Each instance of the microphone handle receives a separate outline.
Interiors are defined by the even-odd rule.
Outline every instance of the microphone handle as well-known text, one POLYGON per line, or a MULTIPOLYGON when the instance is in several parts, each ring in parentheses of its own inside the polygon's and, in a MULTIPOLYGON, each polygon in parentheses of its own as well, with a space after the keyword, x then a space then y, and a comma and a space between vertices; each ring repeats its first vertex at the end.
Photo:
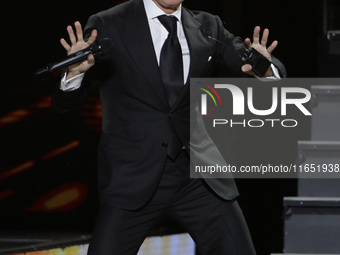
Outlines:
POLYGON ((93 54, 92 49, 91 51, 90 47, 82 51, 77 52, 68 56, 65 60, 55 63, 51 63, 46 67, 39 70, 34 73, 35 77, 39 77, 39 76, 59 70, 68 66, 87 59, 88 55, 93 54))
POLYGON ((87 50, 85 51, 77 52, 69 56, 69 57, 62 61, 55 63, 54 63, 49 66, 49 72, 53 72, 57 70, 59 70, 70 65, 80 62, 87 59, 88 55, 92 54, 92 52, 91 50, 87 50))
POLYGON ((86 60, 90 54, 93 54, 97 61, 97 58, 106 57, 104 56, 109 54, 108 53, 112 50, 113 46, 111 39, 107 38, 105 38, 99 43, 97 40, 88 47, 80 51, 74 53, 70 55, 64 60, 55 63, 51 63, 46 67, 39 70, 35 72, 34 76, 37 77, 62 69, 70 65, 86 60))

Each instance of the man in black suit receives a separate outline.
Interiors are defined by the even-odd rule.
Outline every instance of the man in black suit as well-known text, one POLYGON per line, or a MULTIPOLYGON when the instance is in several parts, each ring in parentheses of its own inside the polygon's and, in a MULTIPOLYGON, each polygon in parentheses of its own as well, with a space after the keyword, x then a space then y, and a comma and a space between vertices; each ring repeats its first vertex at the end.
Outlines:
MULTIPOLYGON (((87 91, 94 86, 99 87, 103 109, 103 130, 98 153, 100 210, 89 249, 89 255, 136 254, 140 246, 150 230, 154 225, 166 218, 178 221, 190 234, 196 243, 200 254, 242 254, 249 255, 255 253, 245 221, 235 199, 239 195, 233 179, 190 179, 189 174, 189 117, 189 77, 209 77, 215 64, 224 64, 226 68, 236 72, 252 74, 250 65, 245 65, 241 59, 246 44, 255 48, 271 61, 271 53, 277 45, 276 40, 267 49, 268 29, 264 30, 262 41, 259 37, 260 27, 254 29, 253 43, 249 38, 242 42, 224 29, 219 18, 205 12, 192 12, 181 6, 182 0, 132 0, 118 6, 91 16, 83 33, 80 23, 75 21, 75 34, 71 26, 67 28, 71 44, 61 38, 61 43, 68 53, 71 54, 88 46, 97 39, 110 38, 113 43, 113 51, 103 60, 97 62, 91 54, 85 62, 70 66, 52 98, 53 107, 60 112, 75 109, 86 97, 87 91), (180 72, 184 82, 174 97, 169 101, 169 91, 163 84, 165 79, 160 69, 162 47, 169 33, 164 24, 160 22, 160 15, 175 15, 178 29, 177 36, 181 49, 182 60, 180 72)), ((264 76, 278 76, 281 69, 272 65, 264 76)), ((208 151, 219 154, 213 143, 201 143, 209 147, 208 151)), ((224 160, 216 156, 216 160, 224 160)))

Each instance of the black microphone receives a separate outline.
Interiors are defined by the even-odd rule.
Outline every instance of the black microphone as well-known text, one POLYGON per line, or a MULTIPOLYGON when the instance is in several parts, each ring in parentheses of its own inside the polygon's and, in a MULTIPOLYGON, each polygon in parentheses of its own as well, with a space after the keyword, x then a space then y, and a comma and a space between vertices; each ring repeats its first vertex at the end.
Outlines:
MULTIPOLYGON (((240 55, 240 57, 244 63, 245 64, 250 64, 252 67, 251 71, 253 71, 257 76, 262 77, 263 77, 271 65, 273 63, 270 61, 254 48, 251 47, 245 44, 245 51, 241 57, 240 55)), ((207 37, 210 39, 214 40, 224 45, 226 45, 225 43, 219 40, 208 35, 207 37)))
POLYGON ((89 47, 74 53, 70 55, 65 59, 59 62, 53 63, 51 63, 46 67, 39 70, 35 73, 35 76, 39 76, 59 70, 76 63, 86 60, 90 54, 93 54, 96 60, 100 59, 106 55, 111 51, 112 51, 113 45, 113 44, 110 38, 105 38, 102 40, 93 42, 89 47))

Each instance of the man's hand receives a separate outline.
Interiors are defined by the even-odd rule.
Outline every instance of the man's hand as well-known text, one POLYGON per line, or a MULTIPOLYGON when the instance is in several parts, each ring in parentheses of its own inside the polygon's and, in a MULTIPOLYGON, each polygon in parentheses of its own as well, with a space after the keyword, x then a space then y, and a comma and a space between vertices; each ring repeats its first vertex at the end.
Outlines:
MULTIPOLYGON (((76 34, 75 34, 73 29, 70 25, 67 28, 68 33, 71 44, 67 43, 64 38, 60 39, 60 42, 67 52, 68 55, 72 54, 76 52, 84 49, 91 45, 95 41, 97 37, 97 31, 93 30, 89 39, 85 42, 83 38, 83 33, 81 23, 77 21, 74 23, 76 34)), ((91 68, 95 63, 94 55, 90 54, 86 60, 80 63, 77 63, 68 67, 67 72, 66 80, 70 79, 73 77, 85 72, 91 68)))
MULTIPOLYGON (((267 45, 266 47, 268 40, 269 32, 268 28, 263 31, 262 39, 260 41, 260 30, 261 30, 259 26, 254 27, 253 39, 253 43, 251 43, 251 38, 247 38, 243 41, 246 45, 255 49, 270 61, 272 60, 271 55, 272 51, 277 47, 278 43, 279 42, 275 41, 267 48, 267 45)), ((242 66, 242 71, 251 75, 256 75, 251 71, 252 67, 252 66, 248 64, 246 64, 242 66)), ((271 68, 270 67, 264 76, 264 77, 268 77, 273 76, 273 73, 271 68)))

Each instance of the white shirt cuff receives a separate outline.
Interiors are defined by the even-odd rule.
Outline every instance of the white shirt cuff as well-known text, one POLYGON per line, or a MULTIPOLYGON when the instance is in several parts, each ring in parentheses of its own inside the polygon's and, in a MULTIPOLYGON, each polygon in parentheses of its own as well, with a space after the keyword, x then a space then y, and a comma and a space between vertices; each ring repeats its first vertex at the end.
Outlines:
POLYGON ((84 77, 85 73, 80 74, 68 80, 66 80, 66 73, 65 71, 63 78, 61 79, 60 88, 63 91, 72 91, 78 89, 81 85, 81 83, 84 77))
MULTIPOLYGON (((271 68, 273 72, 274 75, 272 77, 276 79, 281 79, 279 72, 279 71, 275 65, 273 64, 271 64, 271 68)), ((270 76, 269 78, 271 78, 270 76)))
POLYGON ((272 65, 270 66, 273 72, 273 76, 267 77, 263 77, 261 78, 256 76, 259 80, 263 81, 267 81, 280 80, 281 78, 279 72, 279 71, 274 64, 270 64, 272 65))

